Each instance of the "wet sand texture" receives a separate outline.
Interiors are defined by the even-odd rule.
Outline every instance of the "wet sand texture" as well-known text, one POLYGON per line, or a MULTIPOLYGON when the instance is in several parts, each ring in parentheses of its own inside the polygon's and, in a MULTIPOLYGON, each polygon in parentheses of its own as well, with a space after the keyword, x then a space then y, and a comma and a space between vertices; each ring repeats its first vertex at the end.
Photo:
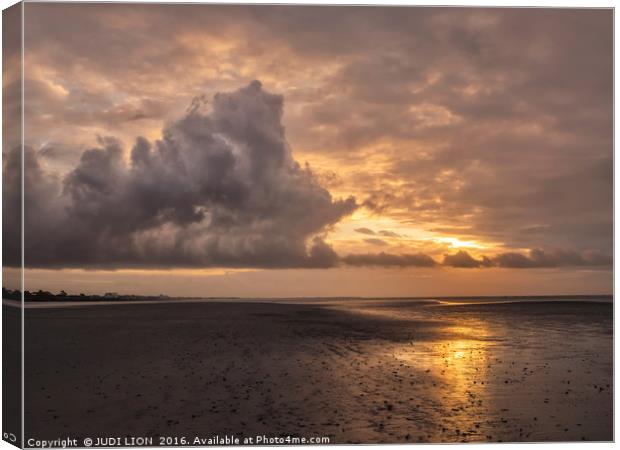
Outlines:
POLYGON ((555 303, 445 306, 403 302, 341 302, 327 304, 203 303, 94 306, 26 311, 26 438, 53 439, 62 436, 207 436, 212 434, 330 436, 333 443, 365 443, 612 440, 612 305, 596 303, 555 303))

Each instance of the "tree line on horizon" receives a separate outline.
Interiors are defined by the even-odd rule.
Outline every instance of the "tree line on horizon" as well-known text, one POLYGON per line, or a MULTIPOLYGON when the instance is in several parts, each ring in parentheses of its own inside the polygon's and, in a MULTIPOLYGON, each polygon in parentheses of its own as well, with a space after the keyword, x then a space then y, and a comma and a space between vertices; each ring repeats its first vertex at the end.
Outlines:
MULTIPOLYGON (((73 294, 68 294, 65 290, 61 290, 59 293, 55 294, 49 291, 40 290, 32 292, 27 290, 24 293, 24 300, 29 301, 91 301, 114 300, 122 301, 125 300, 140 300, 155 299, 170 298, 162 294, 157 296, 123 295, 113 292, 109 292, 102 295, 84 294, 85 293, 73 294)), ((22 297, 22 292, 18 289, 14 290, 8 289, 2 286, 2 298, 5 299, 21 301, 22 297)))

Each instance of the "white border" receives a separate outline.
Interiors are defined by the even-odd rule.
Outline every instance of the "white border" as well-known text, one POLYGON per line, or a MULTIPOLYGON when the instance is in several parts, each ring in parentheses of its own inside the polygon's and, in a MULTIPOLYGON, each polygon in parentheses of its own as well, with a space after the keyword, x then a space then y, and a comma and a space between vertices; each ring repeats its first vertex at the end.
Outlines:
MULTIPOLYGON (((530 0, 526 2, 471 0, 467 1, 443 0, 436 2, 425 1, 379 0, 370 1, 356 0, 344 0, 332 1, 326 0, 300 1, 296 0, 280 1, 265 1, 247 0, 234 2, 223 0, 210 0, 206 2, 194 2, 167 0, 151 0, 147 2, 134 1, 130 3, 199 3, 222 4, 232 3, 243 4, 304 4, 327 5, 368 5, 391 6, 459 6, 482 7, 524 7, 589 8, 615 8, 616 1, 591 0, 587 2, 571 0, 557 1, 536 1, 530 0)), ((576 449, 588 449, 593 447, 599 449, 615 448, 615 443, 577 443, 513 444, 467 444, 467 449, 499 449, 510 450, 536 446, 545 446, 545 448, 559 448, 568 447, 576 449)), ((25 129, 23 104, 24 100, 24 44, 24 30, 22 25, 22 145, 23 147, 25 129)), ((616 51, 618 47, 618 38, 615 32, 616 17, 614 12, 614 112, 616 105, 615 86, 618 78, 616 51)), ((615 176, 614 177, 614 262, 618 252, 618 245, 615 239, 618 216, 615 176)), ((447 444, 393 444, 388 447, 404 448, 425 447, 437 445, 451 445, 447 444)), ((615 364, 617 353, 614 335, 614 387, 618 386, 618 378, 615 369, 615 364)), ((0 7, 4 9, 16 3, 12 0, 0 0, 0 7)), ((6 442, 0 440, 0 450, 7 450, 16 448, 6 442)), ((22 314, 22 381, 24 374, 23 343, 24 323, 22 314)), ((357 449, 360 445, 337 445, 337 449, 357 449)), ((615 157, 615 132, 620 123, 614 113, 614 155, 615 157)), ((614 430, 618 429, 620 419, 616 413, 614 419, 614 430)), ((614 412, 618 410, 618 398, 614 393, 614 412)), ((619 167, 618 160, 614 157, 614 175, 619 167)), ((311 446, 311 448, 327 449, 334 446, 321 446, 311 446)), ((618 274, 614 271, 614 296, 618 274)), ((24 284, 24 273, 22 269, 21 278, 22 292, 24 284)), ((22 193, 24 188, 23 183, 23 151, 22 154, 22 193)), ((24 426, 22 420, 22 443, 24 440, 24 426)), ((617 311, 614 307, 614 331, 617 311)), ((22 194, 22 227, 23 229, 23 196, 22 194)), ((145 449, 153 449, 162 447, 141 447, 145 449)), ((274 447, 256 447, 251 448, 264 449, 274 447)), ((0 195, 0 219, 2 200, 0 195)), ((0 424, 2 417, 2 412, 0 407, 0 424)), ((25 8, 22 8, 22 22, 25 8)), ((0 107, 0 121, 3 115, 0 107)), ((22 229, 22 249, 24 236, 22 229)), ((0 74, 2 63, 0 57, 0 74)), ((22 250, 22 267, 24 255, 22 250)), ((108 3, 124 3, 111 1, 108 3)), ((22 408, 23 406, 23 390, 22 392, 22 408)), ((33 2, 47 0, 33 0, 33 2)), ((2 247, 0 242, 0 256, 2 247)), ((26 4, 32 1, 26 0, 26 4)))

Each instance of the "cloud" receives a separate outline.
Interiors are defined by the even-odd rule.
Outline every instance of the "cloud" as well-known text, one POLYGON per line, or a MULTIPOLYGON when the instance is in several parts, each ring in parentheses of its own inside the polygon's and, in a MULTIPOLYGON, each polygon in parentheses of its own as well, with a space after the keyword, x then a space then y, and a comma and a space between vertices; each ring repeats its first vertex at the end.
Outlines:
POLYGON ((471 256, 467 251, 461 250, 453 254, 445 254, 442 263, 437 262, 430 256, 423 253, 407 254, 391 254, 383 252, 377 253, 350 254, 340 258, 340 264, 355 266, 413 267, 445 267, 473 269, 477 268, 481 269, 494 267, 515 269, 536 268, 577 267, 609 268, 612 264, 612 257, 597 251, 586 251, 581 253, 571 250, 555 250, 546 252, 540 249, 531 249, 528 253, 510 252, 500 253, 491 257, 483 256, 478 259, 471 256))
POLYGON ((381 239, 375 238, 368 238, 363 240, 365 242, 372 245, 383 246, 389 245, 387 242, 381 239))
POLYGON ((487 261, 490 261, 486 257, 482 260, 477 260, 470 256, 468 252, 461 250, 454 254, 448 254, 444 255, 443 265, 452 267, 461 268, 474 268, 484 266, 488 266, 487 261))
POLYGON ((610 267, 612 264, 612 257, 597 251, 587 251, 580 253, 573 250, 563 250, 559 249, 550 251, 545 251, 541 249, 531 249, 528 253, 510 252, 500 253, 492 257, 482 256, 481 259, 474 259, 468 252, 461 250, 454 254, 450 254, 444 255, 443 265, 451 267, 464 268, 494 267, 520 269, 533 268, 574 267, 610 267))
POLYGON ((400 235, 394 232, 387 230, 380 230, 376 233, 380 235, 380 236, 396 238, 401 237, 400 235))
MULTIPOLYGON (((386 230, 380 230, 376 232, 370 228, 364 227, 360 227, 353 230, 358 233, 372 236, 377 235, 385 237, 396 238, 400 237, 400 235, 394 232, 386 230)), ((380 239, 365 239, 366 242, 373 243, 380 243, 385 246, 386 242, 380 239)))
POLYGON ((445 267, 473 269, 478 268, 482 269, 491 267, 517 269, 534 268, 579 267, 608 268, 612 265, 612 257, 597 251, 586 251, 581 253, 570 250, 555 250, 546 252, 540 249, 531 249, 528 253, 510 252, 500 253, 491 257, 483 256, 478 259, 471 256, 467 251, 461 250, 453 254, 445 254, 442 263, 437 262, 430 256, 422 253, 408 254, 391 254, 383 252, 377 253, 350 254, 340 258, 340 263, 352 266, 414 267, 445 267))
POLYGON ((603 266, 608 267, 612 265, 612 257, 597 251, 588 251, 581 253, 569 250, 558 250, 547 252, 540 249, 531 249, 527 255, 519 253, 510 252, 499 254, 493 258, 494 265, 506 268, 543 268, 577 266, 603 266))
POLYGON ((352 266, 372 266, 395 267, 433 267, 437 263, 429 256, 421 253, 409 254, 390 254, 383 252, 375 254, 371 253, 359 254, 351 254, 343 257, 341 260, 344 264, 352 266))
POLYGON ((365 227, 360 227, 362 228, 356 228, 355 231, 362 234, 371 235, 375 235, 375 233, 374 231, 370 229, 365 227))
MULTIPOLYGON (((314 183, 345 196, 353 195, 381 218, 467 240, 504 243, 507 248, 570 248, 592 267, 596 258, 585 257, 589 249, 604 261, 613 243, 613 76, 613 10, 458 8, 387 8, 296 6, 112 5, 30 4, 26 22, 28 48, 25 110, 29 144, 38 149, 51 142, 53 146, 38 163, 44 172, 74 170, 83 149, 94 145, 106 152, 106 144, 92 144, 90 136, 109 132, 128 143, 138 134, 154 139, 162 122, 174 119, 198 90, 228 91, 259 77, 287 98, 284 122, 289 140, 315 167, 314 183), (322 175, 330 172, 338 175, 337 184, 322 175)), ((144 215, 154 226, 136 233, 127 245, 153 249, 158 237, 167 236, 175 250, 153 250, 155 259, 183 251, 193 266, 199 260, 189 242, 205 246, 207 211, 182 204, 159 211, 156 217, 144 215)), ((578 264, 579 258, 560 257, 547 249, 544 258, 508 252, 493 264, 520 267, 578 264)), ((323 220, 291 239, 292 230, 285 229, 284 243, 305 241, 305 256, 300 258, 307 264, 316 230, 329 229, 329 220, 323 220)), ((75 208, 68 192, 51 199, 51 217, 63 217, 65 208, 75 208)), ((210 255, 233 245, 238 253, 275 238, 243 244, 219 241, 210 255)), ((237 177, 221 181, 238 200, 244 194, 237 177)), ((5 110, 18 111, 20 95, 13 95, 5 110)), ((194 194, 192 183, 175 182, 178 188, 194 194)), ((149 142, 150 150, 158 159, 160 143, 149 142)), ((291 260, 291 251, 280 257, 274 249, 274 261, 291 260)), ((121 223, 104 232, 111 237, 121 223)), ((397 237, 370 230, 377 237, 397 237)), ((298 243, 293 254, 303 254, 298 243)), ((462 257, 453 264, 468 264, 462 257)), ((49 229, 57 222, 46 220, 49 229)))
MULTIPOLYGON (((99 198, 90 211, 73 203, 89 183, 101 183, 82 161, 78 173, 73 173, 83 149, 94 145, 103 153, 115 145, 123 150, 138 135, 148 136, 145 162, 164 179, 162 194, 152 177, 126 191, 155 203, 150 192, 167 198, 153 212, 117 210, 140 229, 128 237, 120 219, 91 235, 95 243, 66 238, 77 249, 72 264, 79 265, 80 249, 118 239, 136 266, 149 259, 163 264, 277 264, 334 265, 336 256, 315 242, 347 206, 336 200, 318 211, 318 221, 305 229, 303 221, 290 219, 301 231, 286 228, 281 206, 274 206, 278 225, 253 219, 271 215, 271 211, 248 211, 247 227, 238 226, 239 214, 232 214, 235 231, 225 231, 225 210, 244 198, 244 183, 236 176, 211 182, 204 192, 199 182, 152 162, 173 154, 165 138, 153 143, 162 122, 175 119, 198 90, 228 91, 259 77, 287 98, 287 109, 282 122, 297 152, 313 163, 314 183, 346 197, 352 193, 381 218, 467 240, 504 243, 507 248, 570 248, 565 256, 546 249, 543 257, 526 253, 506 252, 493 257, 493 267, 568 267, 610 265, 613 233, 613 76, 613 10, 458 8, 386 8, 298 6, 110 5, 68 5, 41 3, 30 5, 26 26, 28 43, 25 109, 29 144, 44 150, 37 162, 46 181, 51 171, 72 172, 72 181, 45 182, 39 189, 49 234, 61 237, 67 228, 85 236, 91 231, 77 219, 67 226, 69 212, 83 222, 107 201, 99 198), (180 190, 217 206, 216 222, 205 206, 177 199, 180 190), (92 143, 90 138, 95 134, 113 134, 125 143, 92 143), (263 245, 283 234, 268 263, 263 245), (203 260, 196 254, 208 248, 213 260, 203 260), (246 240, 230 237, 246 233, 246 240)), ((141 162, 125 164, 110 154, 111 176, 120 166, 118 183, 130 185, 128 173, 138 172, 141 162)), ((483 259, 459 256, 435 265, 482 266, 483 259)), ((225 167, 227 155, 209 151, 210 167, 225 167)), ((103 254, 94 264, 113 264, 125 256, 103 254)), ((392 238, 381 231, 357 232, 376 237, 392 238)), ((176 130, 190 119, 175 121, 165 129, 176 130)), ((105 223, 114 213, 113 206, 103 207, 105 223)), ((8 109, 18 111, 20 96, 15 95, 8 109)), ((228 139, 227 133, 210 133, 214 140, 228 139)), ((235 162, 246 161, 233 145, 235 162)))
MULTIPOLYGON (((266 92, 257 80, 242 89, 216 94, 210 102, 198 97, 182 118, 166 126, 160 139, 154 142, 141 137, 136 140, 127 162, 121 142, 113 138, 100 138, 98 147, 84 151, 77 165, 59 181, 46 170, 35 151, 27 149, 25 153, 26 174, 26 265, 30 267, 96 267, 115 268, 138 267, 331 267, 337 263, 337 254, 320 238, 328 229, 357 207, 354 197, 337 200, 315 180, 311 172, 294 161, 282 124, 283 97, 266 92)), ((13 178, 18 158, 14 153, 6 158, 3 170, 6 182, 13 178)), ((17 184, 8 182, 4 200, 19 198, 17 184)), ((11 265, 20 263, 7 252, 5 263, 11 265)), ((15 224, 8 222, 8 236, 16 234, 15 224)))

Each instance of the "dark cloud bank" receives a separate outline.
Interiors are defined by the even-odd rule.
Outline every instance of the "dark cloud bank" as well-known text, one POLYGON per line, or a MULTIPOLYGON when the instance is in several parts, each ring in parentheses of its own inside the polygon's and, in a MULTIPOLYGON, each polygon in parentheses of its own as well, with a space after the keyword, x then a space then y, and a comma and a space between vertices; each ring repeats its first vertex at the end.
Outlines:
MULTIPOLYGON (((26 148, 24 152, 25 178, 25 262, 28 267, 63 268, 251 267, 274 268, 326 268, 343 264, 353 266, 413 267, 446 266, 464 268, 498 267, 529 268, 572 266, 610 266, 611 258, 599 253, 532 250, 529 254, 509 253, 475 259, 464 251, 445 256, 442 264, 425 254, 389 254, 385 252, 339 256, 321 237, 335 224, 359 207, 354 198, 336 199, 319 183, 310 170, 294 161, 282 127, 283 97, 265 92, 257 80, 234 92, 216 94, 211 102, 202 97, 196 98, 183 118, 165 126, 161 140, 152 143, 141 137, 137 139, 127 159, 120 142, 113 138, 100 138, 100 147, 84 151, 77 166, 62 178, 45 170, 35 149, 26 148)), ((20 153, 17 149, 5 155, 3 171, 5 211, 19 211, 20 153)), ((4 262, 10 266, 19 266, 20 229, 18 215, 9 215, 4 222, 4 262)), ((396 233, 359 228, 361 234, 397 237, 396 233)), ((374 237, 375 244, 385 242, 374 237)))
POLYGON ((475 259, 465 251, 461 250, 454 254, 444 256, 443 265, 452 267, 463 268, 493 267, 514 268, 532 268, 577 267, 584 266, 597 267, 595 266, 607 267, 611 266, 613 258, 598 251, 587 251, 580 253, 575 251, 557 250, 546 252, 540 249, 531 249, 528 254, 524 254, 516 252, 505 252, 492 257, 483 256, 481 259, 475 259))
POLYGON ((461 250, 453 254, 444 255, 443 263, 438 262, 424 253, 405 254, 371 253, 349 255, 340 259, 346 265, 357 266, 406 267, 436 267, 443 266, 457 268, 487 268, 491 267, 510 268, 544 268, 567 267, 609 267, 612 263, 611 257, 595 251, 582 253, 560 250, 546 252, 540 249, 533 249, 527 254, 512 252, 501 253, 492 257, 483 256, 479 259, 472 257, 468 252, 461 250))
MULTIPOLYGON (((355 199, 335 200, 314 178, 311 172, 294 161, 281 124, 283 97, 266 93, 258 81, 234 92, 217 94, 211 103, 197 97, 183 118, 165 127, 162 139, 153 143, 138 137, 126 162, 120 143, 111 138, 100 138, 100 147, 85 151, 76 167, 60 181, 46 173, 32 148, 25 151, 26 187, 25 251, 27 267, 201 267, 211 266, 244 267, 331 267, 337 262, 337 254, 319 237, 322 233, 356 208, 355 199)), ((6 159, 4 176, 19 172, 19 155, 13 154, 6 159)), ((7 191, 4 199, 17 211, 19 196, 7 191)), ((6 242, 18 243, 18 229, 8 228, 6 242)), ((4 261, 14 265, 20 263, 10 259, 11 251, 7 247, 4 261)))

